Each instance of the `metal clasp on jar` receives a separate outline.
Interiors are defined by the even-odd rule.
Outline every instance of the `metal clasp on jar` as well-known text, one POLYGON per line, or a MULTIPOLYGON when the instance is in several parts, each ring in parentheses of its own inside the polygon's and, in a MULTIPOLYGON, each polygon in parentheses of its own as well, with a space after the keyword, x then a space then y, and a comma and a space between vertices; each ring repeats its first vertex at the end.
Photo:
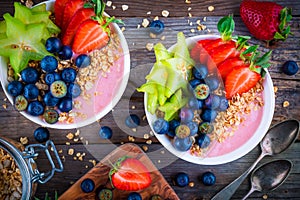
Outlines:
POLYGON ((31 182, 38 182, 43 184, 49 181, 53 176, 55 172, 62 172, 63 170, 63 165, 56 149, 54 143, 50 140, 49 140, 44 144, 46 145, 40 144, 33 144, 26 146, 25 150, 21 153, 23 153, 23 157, 26 161, 32 176, 31 182), (39 156, 39 152, 44 152, 46 155, 48 160, 49 160, 51 169, 47 172, 40 172, 37 167, 32 167, 37 165, 36 164, 34 159, 39 156), (50 152, 50 150, 52 151, 55 157, 57 163, 54 162, 52 156, 50 152))

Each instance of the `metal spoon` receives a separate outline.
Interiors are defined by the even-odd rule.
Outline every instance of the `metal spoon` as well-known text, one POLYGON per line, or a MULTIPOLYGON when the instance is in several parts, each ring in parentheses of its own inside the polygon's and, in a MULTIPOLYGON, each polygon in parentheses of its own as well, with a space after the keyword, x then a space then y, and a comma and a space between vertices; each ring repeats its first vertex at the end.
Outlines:
POLYGON ((282 122, 275 125, 271 128, 269 130, 260 143, 260 146, 262 151, 260 155, 255 162, 251 165, 249 169, 244 172, 241 176, 236 179, 213 197, 212 200, 229 200, 244 180, 262 158, 266 156, 272 156, 280 153, 286 150, 295 141, 298 136, 299 132, 299 121, 295 120, 287 120, 282 122))
POLYGON ((289 174, 293 165, 291 161, 287 160, 277 160, 265 164, 256 169, 253 172, 251 176, 251 188, 249 192, 247 193, 243 199, 244 200, 250 196, 254 191, 258 191, 262 192, 275 190, 278 187, 285 181, 289 174))

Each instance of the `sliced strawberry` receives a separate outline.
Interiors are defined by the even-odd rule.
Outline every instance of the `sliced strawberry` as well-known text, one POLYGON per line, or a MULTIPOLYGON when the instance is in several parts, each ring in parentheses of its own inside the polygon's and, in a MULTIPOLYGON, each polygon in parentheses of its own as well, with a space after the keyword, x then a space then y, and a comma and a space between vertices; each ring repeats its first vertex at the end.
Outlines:
POLYGON ((212 49, 208 52, 210 56, 207 59, 207 66, 209 70, 210 71, 211 71, 215 70, 218 65, 226 59, 228 58, 235 57, 238 55, 239 55, 239 51, 236 49, 234 41, 230 41, 228 42, 223 44, 219 46, 212 49))
POLYGON ((83 8, 85 1, 83 0, 69 0, 66 4, 64 9, 63 16, 63 21, 61 27, 63 34, 66 29, 70 21, 73 16, 79 9, 83 8))
POLYGON ((78 28, 74 38, 72 48, 74 52, 79 54, 83 53, 87 53, 90 52, 95 49, 99 49, 107 45, 109 41, 109 37, 107 32, 104 31, 104 30, 98 22, 91 19, 84 21, 78 28))
POLYGON ((114 166, 114 168, 110 171, 109 175, 112 185, 116 188, 120 190, 131 191, 135 191, 142 190, 150 186, 152 181, 151 178, 149 171, 143 163, 142 163, 138 160, 133 158, 123 157, 121 157, 114 166))
POLYGON ((219 72, 224 82, 225 82, 227 76, 235 67, 242 66, 247 66, 247 65, 243 60, 238 57, 232 57, 234 58, 229 58, 225 60, 217 66, 219 72))
POLYGON ((74 14, 69 23, 64 33, 63 32, 62 43, 65 45, 71 45, 72 42, 76 32, 78 28, 81 24, 83 22, 86 20, 91 18, 91 16, 95 15, 94 10, 91 8, 81 8, 74 14))
POLYGON ((201 50, 202 48, 203 50, 203 45, 204 45, 212 40, 210 39, 203 39, 205 40, 201 40, 197 41, 197 42, 192 49, 190 53, 191 57, 195 62, 199 62, 199 58, 201 50))
POLYGON ((239 94, 241 94, 248 91, 255 86, 257 82, 261 79, 261 75, 258 73, 253 71, 248 67, 240 66, 242 67, 237 67, 232 70, 228 75, 226 79, 225 84, 226 97, 227 99, 231 99, 234 95, 239 94))
POLYGON ((55 21, 56 25, 57 25, 61 28, 63 22, 63 18, 64 8, 66 4, 69 0, 56 0, 54 5, 55 21))
POLYGON ((200 56, 199 57, 200 63, 205 64, 206 64, 209 54, 209 53, 212 49, 221 45, 225 43, 227 43, 221 38, 217 38, 219 39, 214 39, 209 42, 205 43, 203 46, 204 50, 200 52, 200 56))

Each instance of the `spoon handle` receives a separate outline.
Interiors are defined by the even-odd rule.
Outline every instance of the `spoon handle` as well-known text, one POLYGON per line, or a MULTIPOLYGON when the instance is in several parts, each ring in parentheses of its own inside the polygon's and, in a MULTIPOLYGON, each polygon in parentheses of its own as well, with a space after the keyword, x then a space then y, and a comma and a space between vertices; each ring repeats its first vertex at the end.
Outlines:
POLYGON ((246 200, 253 192, 257 190, 256 188, 252 186, 248 193, 244 196, 242 200, 246 200))
POLYGON ((229 200, 238 188, 248 175, 255 167, 258 163, 265 155, 266 154, 262 153, 260 155, 254 163, 250 166, 248 170, 247 170, 240 176, 224 188, 213 197, 212 200, 229 200))

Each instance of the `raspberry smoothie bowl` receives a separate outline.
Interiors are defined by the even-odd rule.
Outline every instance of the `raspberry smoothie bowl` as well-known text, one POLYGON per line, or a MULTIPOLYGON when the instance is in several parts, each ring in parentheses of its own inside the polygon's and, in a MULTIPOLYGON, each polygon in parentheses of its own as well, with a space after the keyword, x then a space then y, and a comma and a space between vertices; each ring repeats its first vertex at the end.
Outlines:
POLYGON ((121 98, 128 81, 130 70, 130 60, 128 46, 122 32, 117 24, 123 22, 104 13, 105 4, 101 1, 92 1, 88 2, 81 0, 72 1, 63 0, 47 1, 31 8, 27 8, 19 3, 14 3, 15 11, 13 16, 7 13, 2 16, 5 20, 1 21, 0 46, 1 84, 9 100, 20 113, 32 121, 43 126, 61 129, 78 128, 92 123, 101 118, 111 110, 121 98))
POLYGON ((258 50, 258 46, 251 46, 246 42, 251 38, 243 36, 232 37, 234 22, 231 15, 221 19, 218 24, 219 35, 200 35, 186 39, 183 33, 177 33, 177 43, 168 49, 159 43, 154 46, 154 52, 156 56, 156 61, 151 71, 146 77, 147 82, 141 86, 137 90, 145 93, 145 111, 150 127, 160 142, 172 153, 180 158, 193 163, 211 165, 226 163, 242 157, 255 147, 263 137, 272 121, 275 100, 272 81, 267 69, 269 65, 270 51, 262 55, 258 50))

